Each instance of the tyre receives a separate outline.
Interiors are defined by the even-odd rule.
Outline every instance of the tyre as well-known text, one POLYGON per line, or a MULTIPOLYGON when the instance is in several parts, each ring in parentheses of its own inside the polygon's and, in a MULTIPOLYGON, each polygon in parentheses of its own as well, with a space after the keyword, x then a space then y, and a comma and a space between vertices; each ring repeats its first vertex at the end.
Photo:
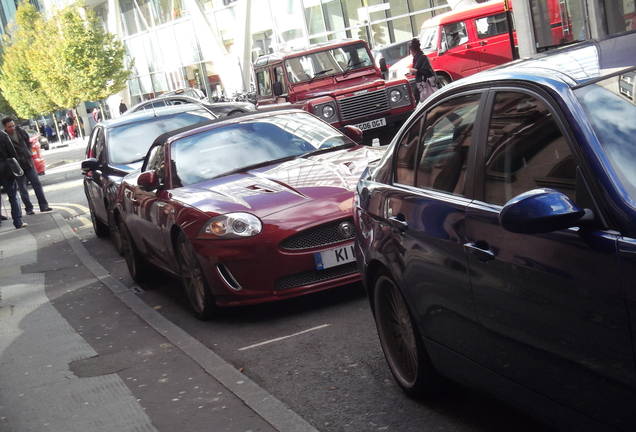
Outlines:
POLYGON ((408 396, 417 398, 429 395, 435 386, 436 375, 425 349, 419 332, 406 303, 400 291, 392 278, 383 270, 376 278, 374 285, 374 315, 382 348, 389 367, 397 383, 408 396))
POLYGON ((123 249, 120 231, 114 216, 114 213, 111 209, 108 213, 109 219, 109 234, 117 251, 121 255, 123 255, 123 249))
POLYGON ((440 88, 445 86, 451 83, 451 82, 450 78, 445 75, 437 75, 438 83, 440 88))
POLYGON ((99 238, 103 238, 108 237, 110 232, 108 225, 103 222, 96 216, 92 206, 90 206, 90 213, 91 219, 95 234, 99 238))
POLYGON ((149 264, 142 258, 126 225, 122 222, 119 223, 118 229, 121 236, 122 246, 124 255, 129 272, 135 282, 140 283, 146 280, 150 274, 149 264))
POLYGON ((217 308, 201 266, 196 256, 193 246, 184 234, 180 232, 177 243, 177 255, 183 286, 195 316, 201 320, 209 320, 215 316, 217 308))

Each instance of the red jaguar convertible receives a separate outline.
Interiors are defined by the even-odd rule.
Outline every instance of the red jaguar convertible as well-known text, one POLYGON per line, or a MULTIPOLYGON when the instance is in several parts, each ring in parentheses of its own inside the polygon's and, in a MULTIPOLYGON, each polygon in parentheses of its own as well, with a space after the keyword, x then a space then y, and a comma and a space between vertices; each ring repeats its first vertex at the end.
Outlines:
POLYGON ((234 306, 279 300, 355 282, 360 279, 353 253, 354 228, 352 216, 353 191, 359 177, 368 164, 383 157, 384 149, 360 146, 350 138, 360 139, 361 131, 350 127, 347 131, 348 137, 312 115, 298 109, 244 114, 187 127, 159 136, 151 147, 140 170, 127 176, 122 183, 117 200, 115 214, 128 267, 133 278, 138 282, 147 277, 150 263, 180 276, 196 316, 201 320, 213 317, 218 306, 234 306))

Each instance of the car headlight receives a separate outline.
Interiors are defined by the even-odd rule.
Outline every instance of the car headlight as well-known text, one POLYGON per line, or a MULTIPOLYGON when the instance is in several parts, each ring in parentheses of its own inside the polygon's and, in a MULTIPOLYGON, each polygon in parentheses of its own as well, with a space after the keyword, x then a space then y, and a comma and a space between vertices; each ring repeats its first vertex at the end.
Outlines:
POLYGON ((395 89, 392 89, 390 93, 390 99, 392 103, 397 103, 402 100, 402 94, 399 90, 395 89))
POLYGON ((197 238, 219 238, 228 239, 250 237, 257 235, 262 231, 262 223, 259 218, 251 214, 239 212, 240 213, 230 213, 218 216, 213 218, 202 227, 197 238))
POLYGON ((322 116, 326 119, 330 119, 333 116, 335 112, 334 108, 330 105, 325 105, 322 109, 322 113, 321 111, 322 116))

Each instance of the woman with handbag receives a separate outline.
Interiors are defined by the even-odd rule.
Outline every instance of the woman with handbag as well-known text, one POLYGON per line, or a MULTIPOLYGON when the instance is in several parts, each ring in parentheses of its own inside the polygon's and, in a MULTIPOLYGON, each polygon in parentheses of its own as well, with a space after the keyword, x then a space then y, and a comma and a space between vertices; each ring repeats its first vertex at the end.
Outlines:
POLYGON ((20 174, 19 170, 20 168, 19 163, 17 162, 15 150, 7 134, 0 132, 0 182, 4 188, 8 196, 11 208, 11 215, 15 228, 21 228, 28 225, 22 222, 22 214, 18 197, 18 186, 16 180, 16 174, 20 174))
POLYGON ((410 50, 413 57, 413 67, 408 70, 415 75, 416 84, 418 92, 414 95, 417 103, 422 102, 437 90, 437 79, 428 58, 421 49, 420 43, 419 39, 415 38, 411 41, 410 50))

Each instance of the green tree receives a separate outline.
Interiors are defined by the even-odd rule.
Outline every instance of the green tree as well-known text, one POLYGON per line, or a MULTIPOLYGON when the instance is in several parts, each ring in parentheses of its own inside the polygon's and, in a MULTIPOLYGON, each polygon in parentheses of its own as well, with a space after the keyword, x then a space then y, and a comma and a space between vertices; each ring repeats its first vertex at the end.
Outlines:
POLYGON ((43 25, 42 17, 32 4, 26 3, 20 5, 16 13, 15 21, 10 25, 9 30, 4 37, 4 51, 2 65, 0 69, 0 87, 3 97, 13 109, 16 114, 23 118, 28 118, 38 114, 47 113, 57 108, 56 104, 48 97, 40 81, 34 76, 29 59, 32 57, 31 52, 36 50, 35 43, 38 31, 43 25))
POLYGON ((57 105, 64 107, 73 107, 84 101, 101 100, 124 89, 131 72, 125 69, 125 47, 113 35, 105 31, 101 23, 92 10, 75 3, 54 14, 52 18, 44 22, 43 31, 38 33, 36 41, 39 53, 31 51, 28 56, 33 74, 42 85, 45 92, 57 105))

